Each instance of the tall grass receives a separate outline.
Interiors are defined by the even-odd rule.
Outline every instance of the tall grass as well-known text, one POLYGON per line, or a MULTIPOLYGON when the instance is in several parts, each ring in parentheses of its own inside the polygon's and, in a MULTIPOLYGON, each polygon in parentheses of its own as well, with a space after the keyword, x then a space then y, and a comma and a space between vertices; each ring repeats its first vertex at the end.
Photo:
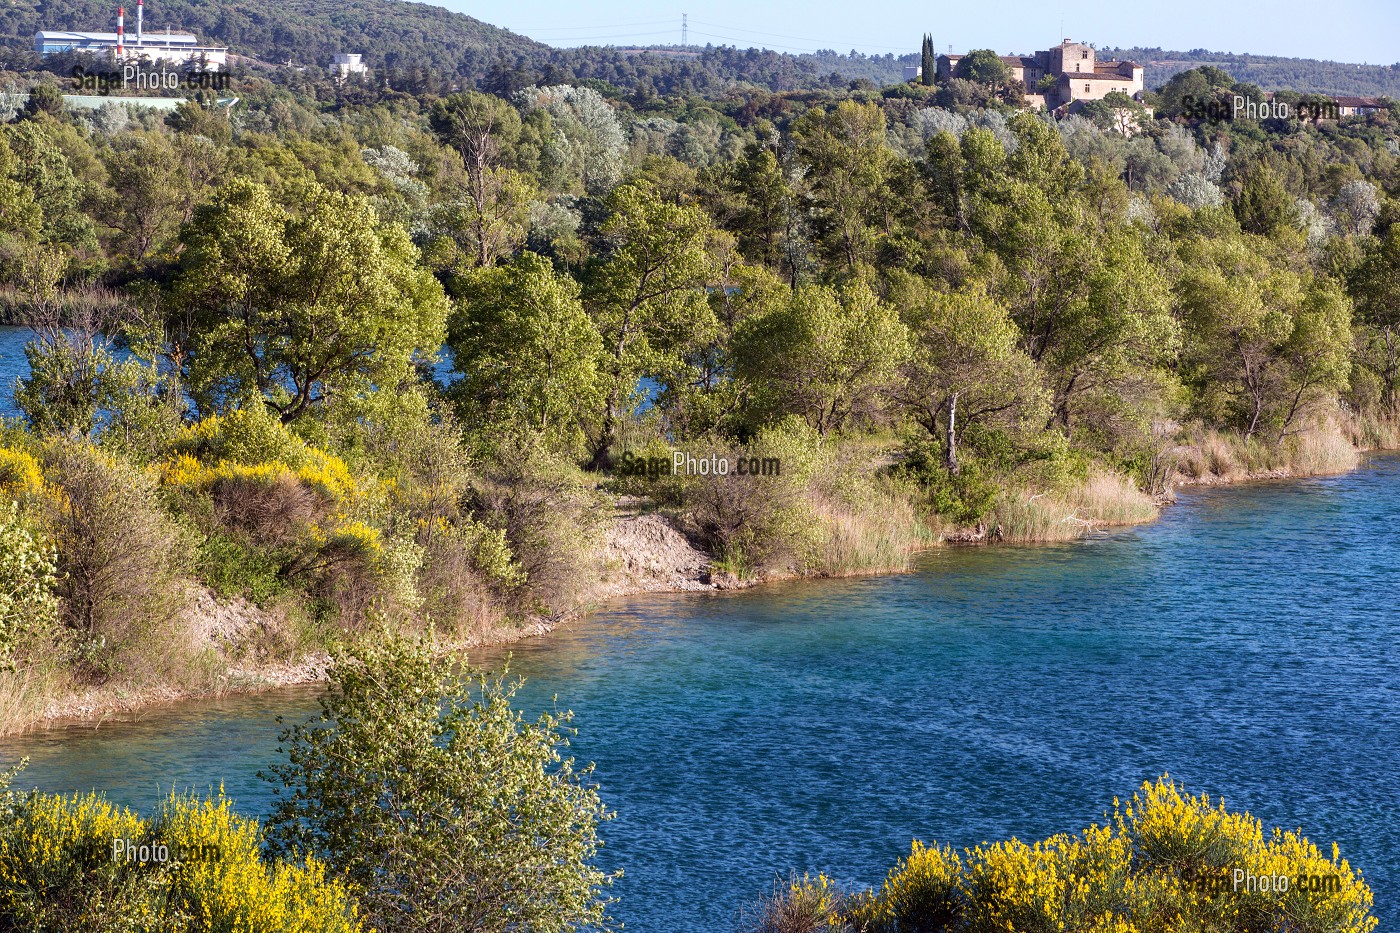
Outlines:
POLYGON ((0 735, 8 735, 22 732, 43 718, 55 697, 61 695, 69 679, 51 666, 35 666, 0 672, 0 735))
POLYGON ((1391 450, 1400 449, 1400 414, 1369 412, 1349 413, 1342 421, 1341 429, 1352 445, 1362 450, 1391 450))
POLYGON ((908 570, 914 552, 934 544, 936 536, 922 519, 909 492, 892 483, 871 483, 868 499, 857 506, 841 501, 822 497, 813 503, 813 510, 826 532, 815 570, 825 576, 843 576, 908 570))
POLYGON ((993 540, 1023 543, 1038 543, 1073 540, 1099 527, 1140 524, 1156 519, 1159 510, 1156 503, 1129 478, 1116 473, 1096 472, 1079 484, 1064 492, 1036 492, 1012 485, 1002 493, 987 520, 988 533, 993 540))
MULTIPOLYGON (((1181 479, 1188 483, 1226 483, 1253 478, 1321 475, 1345 472, 1356 467, 1360 459, 1357 446, 1342 425, 1330 419, 1300 433, 1275 441, 1256 436, 1247 439, 1237 432, 1222 431, 1195 425, 1186 430, 1182 443, 1177 449, 1177 470, 1181 479)), ((1370 430, 1378 440, 1386 429, 1383 422, 1373 421, 1367 423, 1357 422, 1355 436, 1360 437, 1370 430)))

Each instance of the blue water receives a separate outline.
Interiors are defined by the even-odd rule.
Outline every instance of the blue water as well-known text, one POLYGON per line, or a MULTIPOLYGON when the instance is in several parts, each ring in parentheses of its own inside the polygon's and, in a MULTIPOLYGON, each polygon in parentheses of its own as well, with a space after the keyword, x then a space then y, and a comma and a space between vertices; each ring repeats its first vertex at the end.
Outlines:
MULTIPOLYGON (((896 577, 796 583, 731 594, 628 599, 559 634, 515 648, 514 669, 530 678, 524 701, 535 710, 557 702, 577 712, 577 756, 595 761, 603 795, 619 816, 605 828, 604 866, 625 868, 615 915, 640 933, 729 930, 739 907, 791 872, 826 870, 850 885, 877 883, 914 838, 964 845, 1011 836, 1036 838, 1085 826, 1144 781, 1165 773, 1325 844, 1334 840, 1373 886, 1383 930, 1400 923, 1400 849, 1392 835, 1400 824, 1400 607, 1400 459, 1382 458, 1350 476, 1188 493, 1154 525, 1069 545, 945 550, 930 555, 918 573, 896 577)), ((24 783, 52 790, 103 789, 119 802, 145 807, 170 786, 204 788, 221 781, 249 814, 263 812, 268 796, 253 774, 274 757, 276 715, 303 716, 315 705, 312 690, 149 711, 136 722, 60 730, 0 743, 0 758, 33 757, 24 783)))
POLYGON ((16 417, 20 414, 13 403, 13 389, 16 379, 29 373, 28 365, 24 350, 25 343, 32 338, 33 333, 30 329, 23 327, 0 325, 0 417, 16 417))

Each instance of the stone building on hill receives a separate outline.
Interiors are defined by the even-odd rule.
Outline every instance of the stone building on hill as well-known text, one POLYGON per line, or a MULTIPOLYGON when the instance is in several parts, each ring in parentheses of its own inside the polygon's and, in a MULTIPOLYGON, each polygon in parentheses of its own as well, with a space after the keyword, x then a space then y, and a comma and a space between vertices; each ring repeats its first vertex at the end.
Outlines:
MULTIPOLYGON (((1111 92, 1118 91, 1140 100, 1144 89, 1144 67, 1132 61, 1099 61, 1092 46, 1067 39, 1053 49, 1039 51, 1029 56, 1000 56, 1010 78, 1023 82, 1029 103, 1053 110, 1063 108, 1073 111, 1075 103, 1102 99, 1111 92)), ((951 77, 962 55, 946 54, 937 57, 937 77, 941 82, 951 77)))

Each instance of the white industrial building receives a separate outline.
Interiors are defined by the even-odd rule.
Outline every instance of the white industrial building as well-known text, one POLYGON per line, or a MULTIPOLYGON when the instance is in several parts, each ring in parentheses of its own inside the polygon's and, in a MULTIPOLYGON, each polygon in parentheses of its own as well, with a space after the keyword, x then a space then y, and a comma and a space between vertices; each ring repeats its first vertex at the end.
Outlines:
POLYGON ((339 53, 334 55, 332 71, 341 81, 352 75, 366 75, 369 71, 368 67, 362 62, 362 53, 339 53))
POLYGON ((125 8, 119 7, 117 13, 117 32, 96 32, 42 31, 35 34, 35 50, 43 55, 70 52, 93 52, 111 54, 117 63, 148 61, 155 63, 198 66, 209 71, 219 70, 227 65, 228 48, 202 45, 193 34, 168 32, 145 34, 143 29, 144 1, 138 0, 136 33, 134 37, 126 35, 124 29, 125 8))

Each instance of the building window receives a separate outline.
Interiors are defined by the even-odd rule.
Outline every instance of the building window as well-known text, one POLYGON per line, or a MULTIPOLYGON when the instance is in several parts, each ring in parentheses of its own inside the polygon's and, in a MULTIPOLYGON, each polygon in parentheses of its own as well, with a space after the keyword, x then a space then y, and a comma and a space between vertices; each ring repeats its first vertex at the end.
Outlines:
POLYGON ((1087 60, 1089 56, 1089 52, 1087 50, 1083 50, 1085 51, 1082 51, 1082 59, 1083 59, 1087 60))
POLYGON ((1090 87, 1091 87, 1087 82, 1084 86, 1084 91, 1087 93, 1091 92, 1090 91, 1090 87))

